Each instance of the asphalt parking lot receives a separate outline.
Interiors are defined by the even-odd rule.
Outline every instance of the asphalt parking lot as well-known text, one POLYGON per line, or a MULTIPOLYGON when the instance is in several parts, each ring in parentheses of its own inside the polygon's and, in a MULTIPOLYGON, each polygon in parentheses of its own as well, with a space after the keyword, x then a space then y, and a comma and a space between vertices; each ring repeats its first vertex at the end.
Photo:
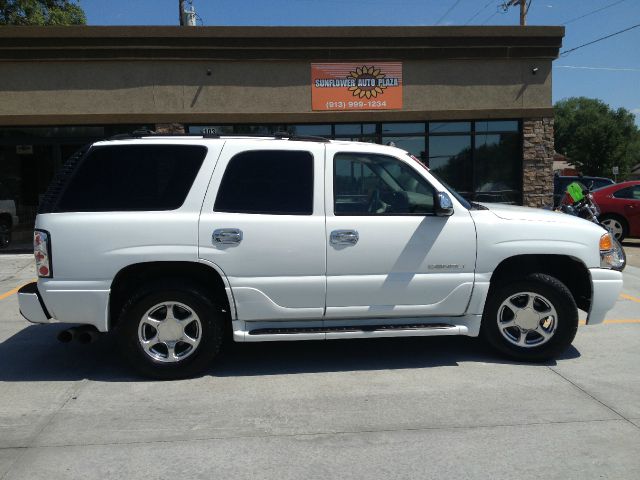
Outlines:
POLYGON ((573 347, 558 360, 544 365, 517 364, 496 356, 477 340, 459 337, 230 345, 206 376, 188 381, 164 382, 148 381, 133 377, 117 356, 112 339, 104 338, 90 346, 59 344, 55 338, 60 325, 31 326, 19 316, 14 288, 33 279, 31 255, 0 255, 0 479, 115 478, 289 479, 366 478, 617 479, 640 479, 640 267, 627 267, 623 294, 603 325, 581 327, 573 347))

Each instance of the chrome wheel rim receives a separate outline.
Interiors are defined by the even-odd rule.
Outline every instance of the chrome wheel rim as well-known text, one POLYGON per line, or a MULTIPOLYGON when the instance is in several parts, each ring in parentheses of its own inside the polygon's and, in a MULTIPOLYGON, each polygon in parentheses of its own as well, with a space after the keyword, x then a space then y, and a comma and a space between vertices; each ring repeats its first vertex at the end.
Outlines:
POLYGON ((143 351, 154 360, 165 363, 173 363, 181 361, 192 355, 196 350, 201 340, 202 334, 202 324, 197 314, 187 305, 177 302, 162 302, 151 307, 140 319, 138 330, 138 339, 143 351))
POLYGON ((551 302, 542 295, 531 292, 520 292, 512 295, 500 304, 497 316, 497 322, 500 333, 508 342, 519 347, 528 348, 536 347, 548 342, 553 336, 557 328, 558 318, 556 310, 551 302))
POLYGON ((615 238, 618 239, 622 236, 623 230, 622 224, 618 220, 614 219, 605 219, 602 223, 609 232, 614 235, 615 238))

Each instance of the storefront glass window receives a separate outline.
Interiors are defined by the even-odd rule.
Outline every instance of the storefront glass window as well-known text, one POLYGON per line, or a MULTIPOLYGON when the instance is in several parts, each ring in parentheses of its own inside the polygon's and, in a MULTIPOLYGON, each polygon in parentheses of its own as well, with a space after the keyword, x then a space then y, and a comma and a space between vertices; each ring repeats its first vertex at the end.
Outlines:
POLYGON ((519 121, 480 121, 475 123, 475 129, 476 133, 493 132, 519 132, 519 121))
POLYGON ((395 137, 382 137, 382 145, 391 145, 407 151, 426 163, 426 159, 425 136, 401 136, 395 137))
POLYGON ((234 134, 260 135, 272 135, 278 132, 286 131, 286 127, 283 125, 272 124, 274 125, 234 125, 234 134))
POLYGON ((336 136, 348 136, 371 135, 376 135, 376 124, 335 124, 334 128, 336 136))
POLYGON ((429 166, 436 174, 440 176, 450 185, 462 195, 467 198, 471 197, 473 192, 471 135, 457 135, 455 136, 433 136, 429 138, 429 166))
POLYGON ((328 137, 332 136, 332 124, 316 125, 310 124, 312 125, 290 125, 287 130, 292 134, 299 135, 321 136, 328 137))
POLYGON ((429 134, 461 133, 471 132, 471 122, 429 122, 429 134))
POLYGON ((474 162, 474 200, 486 202, 519 203, 520 199, 521 169, 519 160, 520 156, 520 143, 518 134, 478 134, 475 139, 474 162))
POLYGON ((203 134, 218 134, 222 135, 234 133, 234 125, 198 125, 196 126, 189 126, 187 129, 187 133, 196 135, 203 134))
POLYGON ((382 135, 391 134, 423 134, 425 131, 425 123, 382 123, 382 135))

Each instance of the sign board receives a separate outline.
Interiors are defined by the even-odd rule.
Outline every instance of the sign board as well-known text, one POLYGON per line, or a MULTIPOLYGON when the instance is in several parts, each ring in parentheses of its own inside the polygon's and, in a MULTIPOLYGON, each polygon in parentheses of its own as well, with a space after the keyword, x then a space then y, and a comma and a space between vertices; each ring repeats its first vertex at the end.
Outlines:
POLYGON ((33 153, 33 145, 17 145, 16 148, 16 153, 19 155, 32 155, 33 153))
POLYGON ((387 110, 402 109, 403 102, 402 93, 402 62, 377 62, 365 63, 311 63, 311 69, 312 111, 350 111, 373 110, 387 110))
POLYGON ((619 173, 619 167, 617 166, 613 166, 612 168, 612 172, 614 175, 618 175, 619 173))

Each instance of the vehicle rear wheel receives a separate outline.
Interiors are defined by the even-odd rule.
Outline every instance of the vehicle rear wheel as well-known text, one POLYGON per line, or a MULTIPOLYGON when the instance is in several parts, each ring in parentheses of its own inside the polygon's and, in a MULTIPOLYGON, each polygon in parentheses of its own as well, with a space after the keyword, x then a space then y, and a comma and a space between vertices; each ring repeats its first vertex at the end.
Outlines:
POLYGON ((544 361, 555 357, 567 348, 575 337, 578 325, 577 306, 568 288, 557 279, 548 275, 536 273, 510 283, 502 285, 493 290, 486 304, 482 322, 481 334, 494 348, 509 357, 521 361, 544 361))
POLYGON ((123 310, 120 323, 119 341, 122 353, 135 370, 142 375, 158 379, 175 379, 191 377, 203 372, 218 353, 223 337, 224 315, 200 289, 194 286, 177 283, 154 287, 139 292, 131 298, 123 310))
POLYGON ((0 248, 4 248, 8 247, 11 242, 11 225, 7 220, 0 219, 0 248))
POLYGON ((627 225, 625 221, 619 217, 611 215, 603 215, 600 220, 600 222, 605 228, 611 232, 618 241, 622 242, 626 237, 628 233, 627 225))

